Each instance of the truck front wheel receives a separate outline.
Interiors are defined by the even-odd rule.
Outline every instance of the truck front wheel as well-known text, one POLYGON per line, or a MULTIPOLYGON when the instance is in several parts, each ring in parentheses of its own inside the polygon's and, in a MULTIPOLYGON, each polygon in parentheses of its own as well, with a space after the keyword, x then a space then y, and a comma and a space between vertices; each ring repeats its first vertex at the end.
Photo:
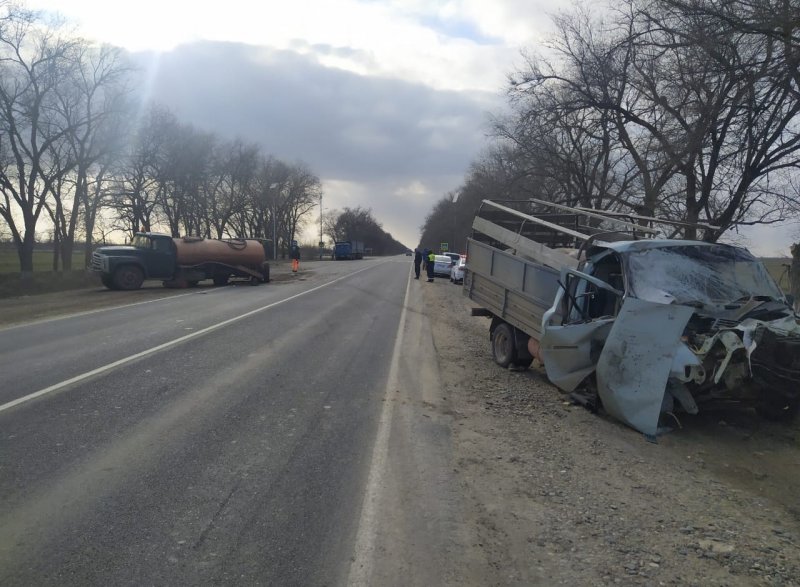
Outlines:
POLYGON ((112 290, 116 289, 116 287, 113 280, 111 276, 106 275, 102 275, 101 278, 101 283, 107 288, 112 290))
POLYGON ((142 270, 138 267, 134 265, 127 265, 118 268, 114 273, 113 279, 113 283, 116 289, 125 290, 135 290, 140 288, 144 280, 144 275, 142 270))

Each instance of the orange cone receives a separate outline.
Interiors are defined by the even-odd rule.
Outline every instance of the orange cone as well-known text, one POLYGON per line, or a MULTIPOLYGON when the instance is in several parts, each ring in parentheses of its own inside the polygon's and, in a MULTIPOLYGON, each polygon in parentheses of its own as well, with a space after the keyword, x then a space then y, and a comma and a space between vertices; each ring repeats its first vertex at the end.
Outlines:
POLYGON ((297 259, 293 259, 292 262, 292 271, 296 273, 298 271, 299 267, 299 262, 297 259))

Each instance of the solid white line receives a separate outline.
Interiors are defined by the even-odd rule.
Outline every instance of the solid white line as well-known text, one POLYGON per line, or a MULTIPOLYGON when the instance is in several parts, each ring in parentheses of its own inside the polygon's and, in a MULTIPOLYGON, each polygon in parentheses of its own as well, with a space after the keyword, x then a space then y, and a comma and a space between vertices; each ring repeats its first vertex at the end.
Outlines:
POLYGON ((384 482, 389 446, 389 437, 394 404, 392 398, 399 385, 399 372, 400 356, 403 342, 411 280, 409 278, 395 342, 390 369, 384 394, 383 403, 371 460, 369 474, 357 532, 353 558, 350 568, 348 586, 369 587, 375 553, 377 530, 377 514, 379 510, 379 500, 384 482))
POLYGON ((364 271, 368 270, 383 264, 379 263, 358 270, 323 284, 281 300, 253 310, 175 339, 84 373, 1 405, 0 412, 4 411, 34 399, 54 392, 97 375, 110 371, 118 367, 198 337, 256 314, 326 287, 364 271))

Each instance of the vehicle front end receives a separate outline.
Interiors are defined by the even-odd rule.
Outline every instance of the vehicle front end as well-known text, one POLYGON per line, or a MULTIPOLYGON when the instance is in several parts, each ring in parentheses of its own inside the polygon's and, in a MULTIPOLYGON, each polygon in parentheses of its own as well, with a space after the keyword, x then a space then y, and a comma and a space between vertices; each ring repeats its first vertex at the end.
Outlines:
POLYGON ((774 420, 792 420, 800 406, 800 320, 793 310, 792 305, 771 277, 762 263, 746 250, 726 245, 687 244, 675 246, 631 251, 626 260, 631 295, 639 299, 690 308, 692 312, 675 347, 661 411, 674 413, 677 408, 689 413, 697 413, 702 406, 735 404, 754 407, 763 417, 774 420))
POLYGON ((762 416, 775 420, 792 420, 800 406, 800 321, 787 298, 758 259, 738 247, 690 241, 636 241, 616 243, 590 251, 581 271, 566 268, 561 271, 561 287, 542 324, 541 352, 548 379, 569 393, 581 387, 589 391, 586 402, 595 396, 610 415, 649 435, 655 436, 665 413, 673 420, 682 412, 696 414, 702 409, 734 405, 755 408, 762 416))

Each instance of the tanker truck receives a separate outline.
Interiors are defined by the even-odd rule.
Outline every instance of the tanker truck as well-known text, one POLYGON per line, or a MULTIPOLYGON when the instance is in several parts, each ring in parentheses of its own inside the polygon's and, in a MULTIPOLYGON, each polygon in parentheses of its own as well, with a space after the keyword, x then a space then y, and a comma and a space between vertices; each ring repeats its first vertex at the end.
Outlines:
POLYGON ((231 278, 248 279, 253 285, 269 281, 269 265, 266 261, 266 250, 259 240, 230 239, 220 240, 189 236, 174 238, 165 234, 148 232, 136 233, 129 246, 103 246, 93 252, 90 270, 99 275, 102 282, 108 289, 123 290, 134 290, 140 288, 145 279, 161 279, 165 287, 194 287, 200 281, 212 279, 215 285, 226 285, 231 278))

